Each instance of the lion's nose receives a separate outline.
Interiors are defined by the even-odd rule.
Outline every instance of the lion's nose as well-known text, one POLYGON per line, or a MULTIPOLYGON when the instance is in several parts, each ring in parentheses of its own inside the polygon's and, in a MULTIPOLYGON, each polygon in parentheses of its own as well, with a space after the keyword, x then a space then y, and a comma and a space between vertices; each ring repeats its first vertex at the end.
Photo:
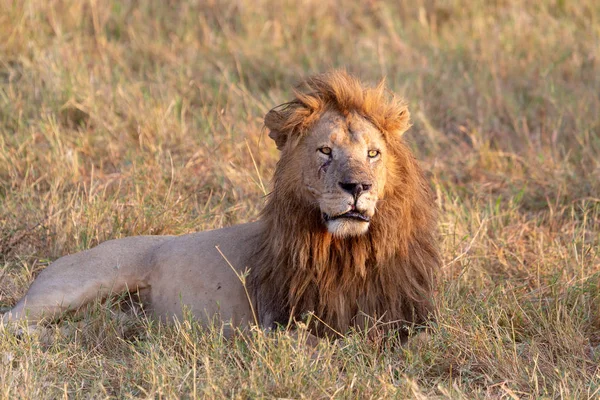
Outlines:
POLYGON ((372 184, 367 182, 368 183, 350 182, 339 182, 339 184, 342 189, 356 197, 357 196, 361 194, 361 193, 369 190, 372 186, 372 184))

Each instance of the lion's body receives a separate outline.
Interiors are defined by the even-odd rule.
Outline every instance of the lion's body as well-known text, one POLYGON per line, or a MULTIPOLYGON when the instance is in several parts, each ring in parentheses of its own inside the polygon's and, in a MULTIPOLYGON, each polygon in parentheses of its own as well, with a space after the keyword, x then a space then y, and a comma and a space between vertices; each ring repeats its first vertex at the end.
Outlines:
POLYGON ((296 92, 296 99, 266 115, 265 123, 282 154, 275 173, 274 189, 258 222, 177 237, 133 237, 108 242, 88 251, 61 258, 40 274, 24 298, 7 314, 9 319, 36 319, 80 306, 99 296, 126 291, 139 291, 142 302, 151 314, 167 320, 182 316, 182 308, 187 308, 204 323, 216 316, 240 327, 256 320, 261 326, 271 327, 301 318, 311 311, 321 323, 314 326, 316 333, 344 332, 353 326, 363 328, 378 321, 395 328, 425 321, 431 311, 434 274, 440 263, 435 236, 436 214, 432 196, 421 171, 400 135, 409 127, 409 112, 401 101, 387 98, 384 87, 366 88, 344 72, 334 72, 306 81, 307 90, 296 92), (239 276, 248 270, 248 286, 244 286, 239 276))
POLYGON ((149 315, 167 322, 175 318, 182 318, 184 309, 188 310, 200 321, 206 324, 216 316, 225 321, 230 321, 236 326, 246 325, 254 319, 248 298, 239 277, 248 265, 248 250, 255 247, 261 223, 250 223, 227 228, 178 236, 139 236, 108 241, 92 249, 60 258, 40 273, 26 294, 7 315, 10 319, 27 319, 35 323, 43 317, 52 318, 70 310, 75 310, 98 297, 103 298, 110 294, 119 294, 126 291, 137 292, 145 310, 149 315))

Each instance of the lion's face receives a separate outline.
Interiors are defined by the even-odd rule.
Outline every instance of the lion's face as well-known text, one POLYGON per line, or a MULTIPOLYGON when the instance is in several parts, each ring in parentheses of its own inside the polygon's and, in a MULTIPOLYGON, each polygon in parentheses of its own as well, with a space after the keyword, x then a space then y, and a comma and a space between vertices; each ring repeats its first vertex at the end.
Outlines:
POLYGON ((356 236, 367 232, 371 220, 376 212, 376 205, 383 192, 386 179, 386 145, 381 133, 369 122, 356 113, 352 113, 345 117, 336 112, 328 111, 313 126, 310 133, 304 137, 296 150, 301 153, 304 160, 301 172, 302 176, 302 185, 311 202, 316 203, 320 209, 323 222, 331 233, 339 237, 356 236))

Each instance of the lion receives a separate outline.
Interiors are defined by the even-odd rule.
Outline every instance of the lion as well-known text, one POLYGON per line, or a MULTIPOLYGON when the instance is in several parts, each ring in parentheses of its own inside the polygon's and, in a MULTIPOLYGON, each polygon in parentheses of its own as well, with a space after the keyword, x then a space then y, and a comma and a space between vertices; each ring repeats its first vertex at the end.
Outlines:
POLYGON ((273 188, 257 221, 225 228, 177 236, 136 236, 108 241, 91 249, 59 258, 39 274, 23 298, 2 318, 6 321, 26 320, 32 323, 55 318, 68 311, 77 310, 93 300, 125 292, 136 292, 148 315, 168 322, 183 318, 185 308, 202 324, 207 325, 216 317, 226 323, 225 335, 254 323, 267 330, 309 317, 312 332, 321 337, 334 333, 343 334, 352 328, 365 329, 376 324, 407 336, 408 327, 425 323, 432 314, 435 274, 441 263, 436 237, 436 209, 433 195, 421 169, 403 139, 403 134, 410 126, 409 112, 405 102, 387 90, 383 80, 376 86, 367 86, 345 71, 333 71, 309 78, 296 88, 294 100, 269 110, 263 121, 281 154, 275 170, 273 188))

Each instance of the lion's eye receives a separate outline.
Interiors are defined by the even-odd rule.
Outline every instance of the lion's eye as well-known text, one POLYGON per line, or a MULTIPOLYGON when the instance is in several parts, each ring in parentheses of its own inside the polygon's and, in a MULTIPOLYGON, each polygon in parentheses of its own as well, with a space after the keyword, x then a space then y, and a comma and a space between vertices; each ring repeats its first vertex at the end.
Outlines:
POLYGON ((322 154, 329 155, 327 156, 331 155, 332 151, 333 150, 329 147, 326 147, 326 146, 318 149, 318 151, 322 153, 322 154))
POLYGON ((371 158, 375 158, 380 155, 380 152, 377 150, 369 150, 368 153, 368 157, 371 158))

